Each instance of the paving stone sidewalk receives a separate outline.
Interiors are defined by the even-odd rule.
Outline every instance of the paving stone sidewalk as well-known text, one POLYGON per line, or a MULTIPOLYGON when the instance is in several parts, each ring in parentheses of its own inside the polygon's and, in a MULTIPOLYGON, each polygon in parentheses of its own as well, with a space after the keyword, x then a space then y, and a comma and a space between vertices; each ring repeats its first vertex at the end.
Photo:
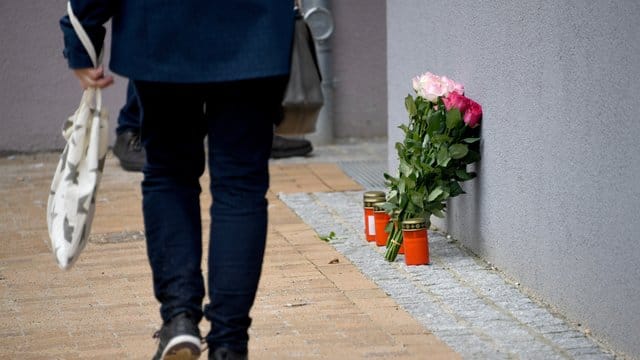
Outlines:
MULTIPOLYGON (((319 234, 335 233, 337 238, 330 243, 416 319, 466 359, 613 359, 619 357, 587 335, 588 330, 574 326, 545 306, 528 297, 517 284, 509 280, 494 267, 469 253, 454 240, 437 231, 429 231, 430 242, 431 266, 405 266, 401 254, 393 264, 384 260, 384 249, 364 241, 361 190, 329 193, 282 193, 279 197, 319 234)), ((351 144, 323 148, 320 154, 310 161, 329 159, 339 164, 345 172, 369 190, 384 190, 383 174, 386 170, 386 147, 380 143, 367 144, 351 144)))
MULTIPOLYGON (((150 337, 159 326, 158 305, 151 292, 151 276, 147 262, 141 214, 140 174, 122 172, 113 157, 109 156, 97 201, 97 210, 90 242, 73 269, 65 272, 58 269, 48 249, 45 210, 50 180, 58 158, 57 153, 3 157, 0 162, 0 359, 148 359, 157 345, 150 337)), ((251 331, 250 353, 252 359, 371 359, 457 359, 459 355, 435 336, 395 300, 359 270, 349 258, 318 238, 316 232, 279 199, 275 194, 320 193, 348 194, 363 189, 342 171, 333 158, 317 156, 301 162, 273 162, 272 167, 272 185, 268 196, 270 201, 268 243, 260 289, 252 314, 254 321, 251 331)), ((351 147, 328 148, 327 153, 338 153, 351 147)), ((203 204, 211 201, 205 191, 202 196, 203 204)), ((204 190, 208 186, 206 176, 201 183, 204 190)), ((207 218, 207 206, 202 207, 203 218, 207 218)), ((207 331, 204 320, 200 329, 207 331)), ((209 228, 206 220, 202 228, 209 228)))
MULTIPOLYGON (((438 232, 430 232, 431 266, 405 267, 400 256, 395 263, 384 262, 382 249, 364 241, 361 207, 362 190, 382 187, 381 176, 386 169, 386 146, 384 142, 354 143, 317 147, 311 157, 272 161, 268 243, 263 276, 253 314, 251 359, 372 359, 613 359, 617 356, 547 307, 526 296, 520 287, 503 276, 498 270, 470 254, 455 241, 438 232), (317 237, 334 231, 337 238, 326 244, 317 237)), ((110 155, 98 200, 98 208, 91 241, 75 268, 65 273, 57 268, 48 250, 44 211, 49 184, 58 155, 40 154, 1 158, 0 167, 0 359, 147 359, 156 346, 150 335, 159 327, 156 302, 151 292, 151 280, 146 258, 140 206, 140 174, 123 172, 110 155)), ((203 204, 211 201, 206 193, 202 195, 203 204)), ((203 219, 207 218, 207 206, 202 207, 203 219)), ((204 190, 208 186, 206 176, 201 183, 204 190)))
POLYGON ((427 266, 405 266, 401 254, 392 264, 384 260, 384 249, 364 240, 362 212, 356 210, 362 207, 362 191, 353 192, 281 194, 281 199, 317 232, 322 234, 335 233, 337 238, 330 243, 353 263, 369 278, 421 323, 466 359, 615 359, 614 355, 585 335, 582 329, 576 329, 544 307, 529 298, 514 284, 505 279, 496 269, 467 252, 454 241, 437 232, 429 231, 431 265, 427 266))

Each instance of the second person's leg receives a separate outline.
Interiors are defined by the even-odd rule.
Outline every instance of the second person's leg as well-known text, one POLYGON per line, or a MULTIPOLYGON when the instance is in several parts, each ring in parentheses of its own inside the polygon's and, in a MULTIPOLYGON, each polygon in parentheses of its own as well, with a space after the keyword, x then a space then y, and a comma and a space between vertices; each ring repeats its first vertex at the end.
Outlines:
POLYGON ((140 108, 137 96, 132 82, 130 80, 127 87, 127 95, 125 104, 120 110, 117 122, 116 135, 116 141, 113 148, 114 155, 118 158, 122 168, 129 171, 141 171, 145 162, 145 152, 140 140, 141 114, 140 108))

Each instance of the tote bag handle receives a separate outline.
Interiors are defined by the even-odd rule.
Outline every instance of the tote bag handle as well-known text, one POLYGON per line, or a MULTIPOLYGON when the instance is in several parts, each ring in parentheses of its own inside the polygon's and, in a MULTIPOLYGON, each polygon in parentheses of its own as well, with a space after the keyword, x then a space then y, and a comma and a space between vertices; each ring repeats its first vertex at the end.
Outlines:
POLYGON ((91 59, 93 64, 97 68, 101 64, 102 60, 102 51, 99 57, 97 55, 94 47, 88 35, 80 22, 73 12, 70 0, 67 4, 67 12, 71 23, 75 31, 81 42, 85 48, 91 59))
MULTIPOLYGON (((94 46, 85 30, 80 22, 73 12, 70 0, 67 4, 67 12, 71 23, 77 35, 87 52, 95 68, 97 68, 102 62, 102 58, 103 52, 101 51, 98 57, 97 55, 94 46)), ((96 96, 95 101, 96 108, 99 112, 102 107, 102 100, 101 93, 100 89, 95 89, 96 96)))

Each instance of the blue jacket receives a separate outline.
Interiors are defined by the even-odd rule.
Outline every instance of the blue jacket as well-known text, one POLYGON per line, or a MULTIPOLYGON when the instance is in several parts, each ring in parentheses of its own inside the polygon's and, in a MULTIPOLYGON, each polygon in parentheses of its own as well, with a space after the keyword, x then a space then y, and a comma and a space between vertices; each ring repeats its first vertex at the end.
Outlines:
MULTIPOLYGON (((293 1, 283 0, 70 0, 73 10, 87 32, 98 52, 103 46, 105 31, 104 24, 112 18, 112 38, 110 68, 114 72, 134 80, 193 83, 228 81, 288 74, 294 25, 293 1)), ((60 20, 65 45, 64 54, 71 68, 92 67, 91 61, 71 26, 67 15, 60 20)))

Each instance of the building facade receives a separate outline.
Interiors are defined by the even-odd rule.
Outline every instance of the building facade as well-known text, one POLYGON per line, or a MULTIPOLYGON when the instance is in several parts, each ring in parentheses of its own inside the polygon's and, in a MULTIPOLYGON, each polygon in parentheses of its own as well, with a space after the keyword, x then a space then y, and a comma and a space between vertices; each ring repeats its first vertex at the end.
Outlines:
POLYGON ((402 136, 397 126, 407 120, 403 99, 411 90, 411 77, 427 71, 448 76, 465 85, 467 95, 483 106, 481 161, 476 167, 479 177, 463 186, 468 193, 450 202, 447 218, 436 223, 467 247, 510 275, 573 321, 581 323, 616 349, 640 358, 640 240, 640 180, 640 122, 637 118, 640 107, 640 3, 634 0, 590 2, 532 0, 525 2, 497 1, 489 2, 404 0, 387 2, 387 37, 389 168, 394 174, 398 164, 392 147, 402 136))

